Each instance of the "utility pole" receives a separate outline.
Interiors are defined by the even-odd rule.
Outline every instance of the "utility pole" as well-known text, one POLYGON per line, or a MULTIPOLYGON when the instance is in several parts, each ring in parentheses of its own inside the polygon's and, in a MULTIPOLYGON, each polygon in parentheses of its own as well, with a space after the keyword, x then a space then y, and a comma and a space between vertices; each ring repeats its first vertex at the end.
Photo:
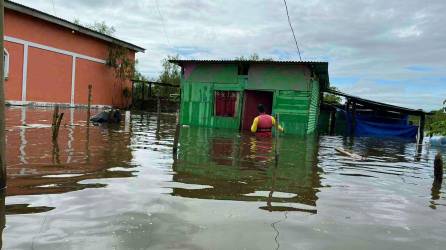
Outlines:
POLYGON ((3 40, 4 42, 4 0, 0 0, 0 47, 1 54, 0 65, 0 189, 6 188, 6 160, 5 155, 6 157, 5 148, 5 107, 4 84, 4 63, 3 59, 4 47, 3 40))

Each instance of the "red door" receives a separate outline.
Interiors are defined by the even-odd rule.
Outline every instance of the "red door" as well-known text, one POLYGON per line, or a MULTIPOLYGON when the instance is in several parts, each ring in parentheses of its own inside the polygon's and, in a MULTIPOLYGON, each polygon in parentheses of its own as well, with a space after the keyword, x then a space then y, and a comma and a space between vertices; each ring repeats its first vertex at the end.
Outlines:
POLYGON ((242 122, 242 130, 250 130, 253 121, 255 117, 259 115, 257 108, 258 104, 263 104, 265 108, 266 114, 271 114, 272 108, 273 92, 263 91, 255 91, 247 90, 244 94, 244 102, 242 122))

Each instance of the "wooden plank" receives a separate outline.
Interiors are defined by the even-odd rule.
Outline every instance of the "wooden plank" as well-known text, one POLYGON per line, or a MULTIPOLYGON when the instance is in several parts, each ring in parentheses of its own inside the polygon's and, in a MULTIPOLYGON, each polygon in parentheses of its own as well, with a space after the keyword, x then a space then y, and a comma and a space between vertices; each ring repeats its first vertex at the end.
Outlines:
POLYGON ((419 126, 418 133, 418 137, 417 135, 418 140, 417 141, 418 145, 424 144, 423 143, 424 135, 425 119, 425 114, 424 114, 420 116, 419 126))

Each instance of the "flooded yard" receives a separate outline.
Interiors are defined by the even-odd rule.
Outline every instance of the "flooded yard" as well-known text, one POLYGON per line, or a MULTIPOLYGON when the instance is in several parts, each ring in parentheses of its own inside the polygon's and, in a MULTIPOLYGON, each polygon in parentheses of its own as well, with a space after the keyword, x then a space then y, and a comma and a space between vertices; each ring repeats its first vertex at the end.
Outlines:
POLYGON ((85 127, 86 110, 66 110, 57 145, 51 142, 51 109, 7 108, 7 131, 8 183, 4 212, 6 221, 3 236, 3 249, 444 249, 446 242, 446 207, 445 188, 433 187, 433 160, 438 149, 425 147, 418 153, 414 142, 391 139, 363 138, 347 138, 335 136, 316 136, 303 138, 285 135, 278 139, 279 162, 276 167, 274 156, 275 140, 257 139, 251 135, 228 130, 187 127, 181 128, 177 156, 172 153, 175 130, 175 116, 166 114, 134 113, 130 124, 85 127), (366 158, 355 160, 337 153, 336 147, 346 148, 366 158))

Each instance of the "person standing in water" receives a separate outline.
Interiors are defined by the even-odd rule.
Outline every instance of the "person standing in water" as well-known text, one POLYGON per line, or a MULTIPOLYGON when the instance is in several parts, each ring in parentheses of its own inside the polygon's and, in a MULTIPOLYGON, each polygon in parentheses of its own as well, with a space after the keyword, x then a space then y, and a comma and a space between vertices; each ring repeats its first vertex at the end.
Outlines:
POLYGON ((265 109, 263 105, 264 104, 259 104, 257 108, 259 113, 259 114, 254 120, 251 127, 251 132, 256 134, 257 136, 264 137, 272 137, 272 129, 274 126, 278 130, 282 132, 284 131, 282 127, 278 124, 277 123, 274 117, 265 113, 265 109))

